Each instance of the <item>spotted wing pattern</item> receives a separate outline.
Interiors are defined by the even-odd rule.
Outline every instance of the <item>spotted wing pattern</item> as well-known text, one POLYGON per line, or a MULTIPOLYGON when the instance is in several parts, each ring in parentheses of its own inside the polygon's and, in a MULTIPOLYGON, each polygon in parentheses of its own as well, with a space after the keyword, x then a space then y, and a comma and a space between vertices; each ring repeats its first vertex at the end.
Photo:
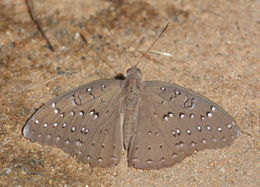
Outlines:
POLYGON ((121 80, 108 79, 106 80, 100 80, 89 83, 73 90, 50 101, 37 111, 27 122, 23 130, 23 135, 34 142, 38 142, 57 147, 72 155, 76 155, 79 160, 88 163, 93 166, 98 166, 103 167, 116 165, 120 162, 122 139, 122 130, 119 123, 119 113, 120 105, 118 101, 121 95, 120 86, 121 80))
POLYGON ((136 168, 149 169, 156 169, 170 166, 190 155, 196 150, 202 150, 208 148, 219 148, 227 146, 231 144, 235 138, 241 135, 240 130, 230 115, 215 103, 200 95, 192 91, 176 85, 159 81, 149 81, 144 83, 144 91, 142 94, 141 99, 139 119, 138 127, 130 145, 128 156, 129 165, 136 168))

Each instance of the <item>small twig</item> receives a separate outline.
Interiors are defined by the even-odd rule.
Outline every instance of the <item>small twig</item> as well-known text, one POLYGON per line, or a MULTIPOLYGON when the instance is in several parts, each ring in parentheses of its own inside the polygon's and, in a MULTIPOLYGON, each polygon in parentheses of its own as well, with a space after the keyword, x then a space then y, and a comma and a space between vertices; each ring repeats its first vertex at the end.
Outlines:
POLYGON ((169 57, 170 57, 174 56, 170 53, 161 51, 152 50, 148 52, 152 53, 157 54, 169 57))
POLYGON ((32 0, 25 0, 26 2, 27 8, 31 18, 34 23, 36 24, 37 28, 41 34, 42 36, 45 40, 47 44, 49 49, 53 52, 55 51, 53 46, 52 45, 45 34, 39 22, 35 16, 34 15, 33 9, 33 5, 31 1, 32 0))
POLYGON ((81 33, 79 33, 79 35, 83 42, 87 44, 88 42, 84 35, 81 33))

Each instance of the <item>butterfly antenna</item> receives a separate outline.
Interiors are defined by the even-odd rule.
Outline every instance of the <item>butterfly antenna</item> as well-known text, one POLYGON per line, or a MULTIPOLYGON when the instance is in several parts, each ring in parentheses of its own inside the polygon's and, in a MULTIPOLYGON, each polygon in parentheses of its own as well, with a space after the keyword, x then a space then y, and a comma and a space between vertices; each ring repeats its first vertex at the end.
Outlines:
POLYGON ((49 49, 53 52, 55 51, 54 48, 51 43, 48 39, 43 30, 33 11, 33 4, 31 0, 25 0, 29 14, 33 22, 34 22, 42 36, 45 40, 47 44, 49 49))
POLYGON ((164 28, 153 42, 147 50, 143 53, 142 54, 142 55, 136 64, 135 67, 137 67, 137 66, 143 58, 145 55, 146 54, 148 53, 150 49, 154 46, 159 39, 166 30, 169 24, 169 21, 164 28))
MULTIPOLYGON (((113 44, 114 46, 116 42, 118 44, 115 40, 114 38, 115 38, 112 31, 111 30, 108 24, 101 18, 100 19, 102 22, 106 27, 113 42, 113 44)), ((124 54, 123 55, 126 59, 127 62, 132 68, 133 66, 130 59, 124 54)), ((119 46, 121 45, 117 45, 119 46)))

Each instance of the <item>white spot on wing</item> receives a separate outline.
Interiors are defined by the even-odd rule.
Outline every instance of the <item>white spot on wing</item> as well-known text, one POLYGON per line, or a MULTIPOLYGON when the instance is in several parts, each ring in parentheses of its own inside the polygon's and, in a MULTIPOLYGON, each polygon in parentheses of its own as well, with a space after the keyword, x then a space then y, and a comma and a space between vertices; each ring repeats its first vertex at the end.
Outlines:
POLYGON ((207 115, 208 117, 212 117, 213 116, 211 112, 208 112, 207 115))
POLYGON ((168 116, 165 115, 163 118, 164 120, 168 121, 168 116))

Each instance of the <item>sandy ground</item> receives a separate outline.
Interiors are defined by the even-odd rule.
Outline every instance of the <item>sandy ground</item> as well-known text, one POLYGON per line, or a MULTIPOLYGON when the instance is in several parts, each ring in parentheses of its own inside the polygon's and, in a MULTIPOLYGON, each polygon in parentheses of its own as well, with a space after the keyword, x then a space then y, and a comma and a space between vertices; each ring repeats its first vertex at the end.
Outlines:
POLYGON ((155 186, 260 186, 260 62, 259 42, 260 38, 260 6, 259 1, 255 0, 228 1, 224 0, 172 1, 168 0, 156 1, 152 0, 140 1, 98 0, 94 1, 42 0, 34 1, 34 9, 46 34, 54 47, 55 51, 50 51, 46 43, 29 16, 25 2, 20 0, 0 0, 0 86, 1 90, 0 101, 0 186, 155 186), (144 59, 139 66, 143 72, 144 80, 161 80, 175 83, 193 90, 211 99, 223 107, 235 118, 243 133, 231 146, 223 149, 207 150, 195 153, 181 162, 169 168, 151 171, 139 170, 127 167, 125 153, 122 161, 117 167, 107 168, 91 168, 85 164, 79 163, 73 158, 59 149, 30 142, 22 136, 22 129, 26 121, 35 110, 52 98, 83 83, 102 78, 110 78, 119 73, 124 73, 129 66, 125 58, 126 54, 134 63, 139 55, 132 52, 139 46, 139 50, 146 50, 168 21, 170 26, 152 50, 173 54, 171 57, 158 54, 150 54, 154 60, 144 59), (106 28, 102 23, 102 19, 110 26, 114 36, 113 42, 106 28))

